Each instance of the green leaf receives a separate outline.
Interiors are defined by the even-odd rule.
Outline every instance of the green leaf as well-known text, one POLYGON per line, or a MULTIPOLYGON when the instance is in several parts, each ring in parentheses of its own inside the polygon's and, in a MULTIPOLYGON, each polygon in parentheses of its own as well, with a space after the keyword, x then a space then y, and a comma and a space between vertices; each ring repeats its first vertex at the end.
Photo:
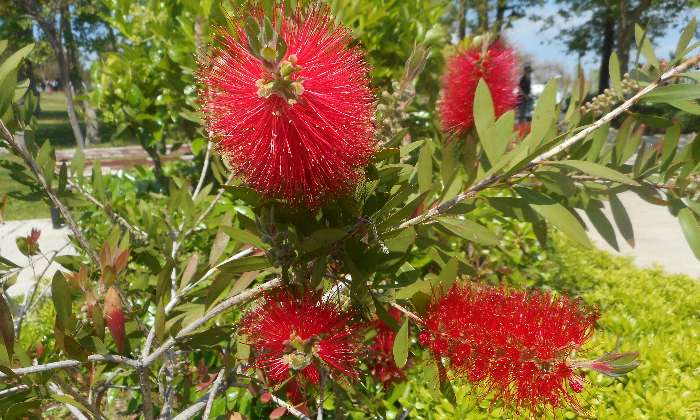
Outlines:
POLYGON ((459 219, 451 217, 443 217, 438 219, 439 224, 449 231, 467 240, 489 246, 495 246, 499 244, 499 238, 493 233, 485 227, 469 219, 459 219))
POLYGON ((617 196, 618 195, 611 194, 609 198, 612 214, 618 228, 618 230, 622 236, 631 247, 635 247, 635 242, 633 228, 628 214, 622 203, 617 196))
POLYGON ((619 252, 620 251, 615 232, 612 225, 600 208, 591 205, 586 209, 586 213, 593 226, 608 244, 614 249, 619 252))
POLYGON ((402 368, 405 366, 408 358, 408 348, 409 344, 408 325, 409 324, 408 319, 406 319, 396 335, 393 346, 393 354, 395 363, 397 367, 402 368))
POLYGON ((684 29, 680 37, 675 50, 675 56, 677 59, 681 59, 683 54, 690 43, 690 42, 695 35, 697 28, 697 21, 694 16, 684 29))
POLYGON ((445 265, 442 269, 437 279, 437 283, 440 287, 445 289, 443 290, 448 290, 454 283, 458 275, 459 263, 457 259, 452 258, 445 265))
POLYGON ((573 215, 571 211, 550 197, 535 191, 523 188, 516 188, 516 191, 527 201, 529 206, 554 226, 568 236, 580 244, 588 247, 592 245, 580 221, 573 215))
POLYGON ((620 95, 622 95, 623 91, 621 80, 621 75, 619 59, 617 53, 613 52, 610 57, 609 66, 609 71, 613 89, 620 95))
POLYGON ((322 229, 315 231, 308 237, 304 239, 301 249, 303 253, 310 253, 330 246, 344 238, 349 234, 345 230, 330 228, 328 229, 322 229))
POLYGON ((694 115, 700 115, 700 104, 693 100, 680 100, 678 101, 666 101, 666 103, 680 110, 688 113, 694 115))
POLYGON ((587 174, 594 176, 629 185, 638 186, 639 183, 627 176, 615 170, 596 163, 584 161, 568 160, 558 161, 546 162, 549 165, 568 168, 578 170, 587 174))
POLYGON ((2 338, 8 356, 11 360, 13 354, 14 344, 14 325, 11 311, 2 293, 0 293, 0 338, 2 338))
POLYGON ((557 88, 557 79, 551 79, 546 85, 536 104, 533 114, 531 131, 523 142, 528 144, 528 151, 532 153, 540 144, 556 119, 555 111, 557 88))
POLYGON ((219 268, 221 275, 229 275, 238 274, 250 271, 261 270, 270 266, 268 259, 264 256, 249 256, 228 262, 220 267, 219 268))
POLYGON ((432 143, 426 142, 421 149, 418 160, 417 167, 417 174, 419 190, 422 193, 430 190, 432 186, 432 173, 433 169, 432 162, 432 143))
POLYGON ((268 246, 255 234, 250 231, 230 226, 221 226, 220 228, 229 235, 231 239, 240 243, 252 245, 258 248, 262 249, 268 246))
POLYGON ((689 208, 685 207, 679 211, 678 218, 684 235, 691 249, 698 260, 700 260, 700 224, 697 218, 689 208))
POLYGON ((646 59, 648 63, 655 67, 657 69, 661 68, 654 52, 654 49, 649 39, 647 31, 643 29, 639 24, 635 24, 635 37, 637 46, 640 50, 642 54, 646 59))
POLYGON ((5 60, 0 66, 0 81, 4 80, 6 76, 17 69, 22 59, 23 59, 32 51, 34 47, 33 42, 16 51, 5 60))
POLYGON ((158 305, 157 305, 154 323, 154 327, 157 339, 162 342, 165 337, 166 328, 165 325, 166 318, 165 309, 165 299, 159 299, 158 305))
POLYGON ((79 409, 84 412, 88 412, 87 408, 83 405, 70 396, 66 395, 51 394, 51 398, 61 403, 70 405, 74 407, 79 409))
POLYGON ((62 331, 66 331, 70 325, 70 320, 72 309, 72 300, 68 284, 60 271, 56 271, 53 277, 51 286, 52 298, 56 313, 57 325, 62 331))
POLYGON ((685 83, 683 84, 678 84, 666 85, 659 87, 644 95, 641 99, 650 102, 667 102, 665 103, 692 100, 700 98, 700 84, 689 84, 685 83))

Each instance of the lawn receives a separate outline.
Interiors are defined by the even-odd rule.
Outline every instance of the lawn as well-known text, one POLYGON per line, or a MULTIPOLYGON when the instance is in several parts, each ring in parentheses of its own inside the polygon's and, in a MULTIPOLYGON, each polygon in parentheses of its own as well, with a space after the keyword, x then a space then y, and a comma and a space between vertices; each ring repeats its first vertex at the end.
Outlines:
MULTIPOLYGON (((42 142, 48 138, 56 148, 70 148, 75 147, 75 142, 70 124, 68 118, 66 108, 65 96, 63 92, 59 91, 50 93, 42 93, 40 98, 41 104, 41 112, 38 117, 37 134, 37 141, 42 142)), ((84 124, 81 124, 81 129, 84 133, 85 128, 84 124)))
POLYGON ((0 203, 7 200, 0 219, 9 220, 20 220, 38 218, 46 218, 50 216, 49 209, 47 205, 38 191, 33 191, 31 187, 23 182, 33 182, 29 179, 24 179, 19 182, 12 174, 10 168, 18 164, 7 158, 7 156, 3 156, 0 160, 0 203))

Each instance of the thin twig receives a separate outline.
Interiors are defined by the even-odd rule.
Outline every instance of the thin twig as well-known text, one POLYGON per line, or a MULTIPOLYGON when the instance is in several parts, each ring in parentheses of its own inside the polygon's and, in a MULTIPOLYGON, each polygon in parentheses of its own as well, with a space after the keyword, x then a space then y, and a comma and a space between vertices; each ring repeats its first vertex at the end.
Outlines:
POLYGON ((182 339, 202 326, 208 321, 226 311, 232 307, 245 302, 253 298, 263 291, 269 290, 281 286, 281 278, 277 278, 240 293, 225 300, 220 303, 205 314, 185 327, 181 329, 175 337, 171 337, 164 343, 147 357, 142 359, 144 366, 148 366, 154 362, 160 355, 174 346, 176 342, 182 339))
MULTIPOLYGON (((57 369, 66 369, 80 366, 86 362, 77 360, 66 360, 39 365, 12 369, 14 375, 18 376, 54 370, 57 369)), ((139 361, 121 356, 115 355, 106 355, 94 354, 87 357, 87 362, 106 362, 124 364, 135 368, 140 366, 139 361)), ((4 373, 0 372, 0 379, 9 377, 4 373)))
POLYGON ((424 321, 417 315, 409 310, 398 304, 392 301, 391 306, 397 309, 416 322, 417 324, 422 325, 424 324, 424 321))
POLYGON ((58 375, 54 375, 53 380, 60 388, 72 397, 78 402, 82 404, 96 419, 101 420, 105 418, 95 406, 86 399, 78 392, 74 388, 68 384, 58 375))
POLYGON ((4 123, 0 119, 0 137, 4 138, 12 148, 16 155, 20 156, 30 168, 39 184, 55 207, 59 210, 69 227, 83 249, 91 259, 95 265, 99 265, 99 259, 98 255, 80 229, 68 208, 63 203, 53 191, 51 187, 47 182, 43 174, 43 170, 38 165, 34 158, 23 148, 17 143, 14 137, 7 128, 4 123))
POLYGON ((141 388, 142 396, 142 410, 145 420, 153 420, 153 406, 151 394, 151 384, 149 376, 149 372, 146 367, 142 365, 138 368, 139 378, 141 388))
POLYGON ((222 368, 218 373, 217 377, 212 385, 203 415, 202 420, 208 420, 219 388, 224 378, 225 374, 225 368, 222 368))
POLYGON ((107 207, 95 197, 92 195, 80 185, 69 180, 68 181, 68 185, 76 190, 88 200, 99 208, 111 219, 126 229, 136 238, 143 240, 148 239, 148 234, 139 228, 132 225, 123 217, 107 207))
MULTIPOLYGON (((700 62, 700 53, 663 74, 659 78, 642 89, 636 94, 589 126, 583 129, 573 136, 552 149, 534 158, 519 174, 526 172, 570 147, 580 141, 584 140, 587 136, 625 112, 647 94, 692 66, 700 62)), ((401 229, 426 222, 445 213, 455 205, 474 196, 481 191, 505 179, 505 174, 498 175, 494 174, 478 182, 451 200, 432 208, 426 212, 401 223, 397 229, 401 229)))
MULTIPOLYGON (((77 407, 71 404, 64 403, 65 407, 69 410, 74 417, 79 420, 89 420, 77 407)), ((50 390, 58 395, 64 396, 65 394, 59 386, 54 383, 49 383, 48 385, 50 390)))
POLYGON ((271 395, 271 400, 277 405, 286 409, 288 413, 302 420, 310 420, 310 418, 305 414, 297 409, 292 405, 278 397, 273 394, 269 394, 271 395))
MULTIPOLYGON (((53 255, 49 258, 42 254, 48 263, 39 276, 34 275, 35 281, 25 295, 25 299, 16 316, 15 321, 15 335, 19 340, 22 325, 25 316, 34 305, 34 304, 37 299, 35 299, 36 291, 42 279, 52 264, 57 255, 65 249, 65 248, 71 244, 67 243, 59 249, 53 252, 53 255)), ((44 293, 39 296, 39 301, 44 293)), ((32 267, 33 269, 33 262, 32 267)))
POLYGON ((198 183, 195 188, 192 194, 192 198, 195 199, 201 190, 205 181, 210 160, 211 155, 211 151, 213 143, 211 141, 207 143, 207 148, 205 154, 204 161, 201 173, 199 179, 198 183))

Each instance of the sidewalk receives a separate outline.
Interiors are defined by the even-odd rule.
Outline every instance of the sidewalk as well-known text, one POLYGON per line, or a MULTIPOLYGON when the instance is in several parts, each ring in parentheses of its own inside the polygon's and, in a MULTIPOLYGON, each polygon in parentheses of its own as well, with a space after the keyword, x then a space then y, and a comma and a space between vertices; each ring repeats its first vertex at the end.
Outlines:
MULTIPOLYGON (((33 219, 21 221, 9 221, 0 225, 0 255, 22 267, 28 266, 28 258, 19 252, 15 242, 16 237, 28 235, 32 228, 36 228, 40 230, 39 244, 41 252, 49 258, 58 250, 63 248, 59 255, 74 254, 74 250, 71 245, 66 246, 69 242, 67 237, 69 232, 68 228, 53 229, 51 219, 33 219)), ((33 283, 35 277, 30 266, 21 271, 16 280, 15 284, 8 289, 8 293, 13 296, 23 294, 28 290, 33 283)), ((60 266, 54 263, 47 269, 46 260, 40 256, 34 256, 34 271, 37 277, 46 269, 44 277, 51 277, 60 266)))
MULTIPOLYGON (((632 249, 616 230, 617 240, 621 252, 615 251, 598 233, 591 225, 587 217, 582 213, 582 219, 587 223, 589 235, 596 246, 617 255, 632 257, 636 265, 643 268, 647 268, 659 265, 667 272, 671 273, 684 274, 700 279, 700 262, 695 257, 686 241, 679 224, 678 220, 669 213, 666 207, 651 205, 631 192, 624 192, 619 197, 629 215, 633 228, 636 246, 632 249)), ((608 203, 604 212, 611 224, 615 225, 608 203)))

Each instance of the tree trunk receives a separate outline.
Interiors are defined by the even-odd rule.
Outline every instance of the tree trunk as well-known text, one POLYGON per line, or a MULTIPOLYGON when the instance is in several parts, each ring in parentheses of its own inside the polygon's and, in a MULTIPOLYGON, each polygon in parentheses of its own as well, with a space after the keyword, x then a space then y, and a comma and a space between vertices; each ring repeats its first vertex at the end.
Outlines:
POLYGON ((489 28, 488 5, 488 0, 479 0, 476 5, 477 9, 478 20, 479 32, 483 34, 487 32, 489 28))
POLYGON ((458 27, 458 35, 460 39, 466 38, 467 34, 467 20, 466 16, 468 9, 468 0, 460 0, 459 3, 458 14, 459 12, 458 27))
POLYGON ((498 0, 497 5, 495 26, 495 31, 497 34, 501 32, 505 24, 504 19, 505 21, 505 13, 507 9, 507 0, 498 0))
MULTIPOLYGON (((33 18, 43 31, 56 56, 59 69, 59 73, 63 86, 66 99, 67 112, 74 137, 76 141, 76 146, 80 149, 84 149, 84 141, 75 108, 72 86, 70 78, 70 69, 66 54, 64 49, 62 40, 53 23, 48 21, 42 17, 41 11, 35 2, 25 1, 23 4, 26 12, 33 18)), ((61 19, 63 19, 63 14, 61 14, 61 19)))
POLYGON ((601 50, 601 57, 599 75, 598 93, 603 93, 603 91, 609 87, 610 74, 609 69, 610 57, 613 51, 615 38, 615 23, 614 19, 611 15, 607 15, 605 19, 603 39, 603 42, 601 50))

